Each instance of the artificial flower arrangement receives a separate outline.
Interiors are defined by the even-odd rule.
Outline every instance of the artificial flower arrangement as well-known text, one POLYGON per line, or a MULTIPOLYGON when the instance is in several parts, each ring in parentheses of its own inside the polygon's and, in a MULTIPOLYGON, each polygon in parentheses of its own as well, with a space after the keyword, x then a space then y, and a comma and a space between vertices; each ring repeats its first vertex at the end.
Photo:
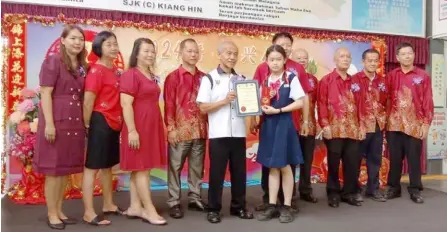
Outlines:
POLYGON ((17 105, 16 111, 11 114, 9 119, 10 125, 10 131, 9 152, 10 156, 17 159, 25 166, 31 164, 34 153, 34 147, 36 140, 36 136, 38 121, 38 106, 40 99, 40 88, 35 89, 22 89, 20 96, 21 102, 17 105))

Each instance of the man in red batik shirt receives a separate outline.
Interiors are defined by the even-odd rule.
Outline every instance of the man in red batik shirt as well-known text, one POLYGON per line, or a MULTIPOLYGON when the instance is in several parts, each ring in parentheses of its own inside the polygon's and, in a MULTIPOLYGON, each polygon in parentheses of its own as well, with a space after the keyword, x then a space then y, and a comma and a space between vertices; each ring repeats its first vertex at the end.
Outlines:
MULTIPOLYGON (((294 73, 299 79, 301 85, 305 93, 309 94, 311 90, 305 69, 302 65, 288 58, 285 65, 287 71, 294 73)), ((290 57, 292 52, 293 38, 291 34, 287 32, 281 32, 273 35, 272 43, 282 46, 285 49, 287 57, 290 57)), ((269 200, 268 189, 268 183, 269 169, 265 167, 262 167, 261 185, 264 192, 263 199, 263 203, 255 208, 258 211, 263 211, 267 208, 269 200)), ((255 72, 253 79, 258 81, 259 85, 260 85, 266 81, 270 74, 269 72, 269 68, 266 62, 264 62, 258 66, 255 72)), ((303 116, 303 121, 308 121, 309 103, 309 98, 307 94, 304 99, 303 116)), ((297 111, 292 112, 294 124, 298 133, 300 123, 298 114, 299 114, 300 113, 297 111)), ((253 134, 259 126, 256 121, 255 117, 252 117, 250 124, 250 130, 253 134)), ((282 187, 281 185, 278 194, 278 196, 281 203, 283 202, 283 196, 282 187)), ((292 201, 292 208, 297 209, 296 201, 292 201)), ((296 167, 292 166, 293 175, 295 176, 296 167)), ((296 189, 294 186, 294 197, 296 194, 296 189)))
POLYGON ((335 53, 334 59, 336 67, 333 72, 329 73, 320 80, 317 99, 318 121, 323 131, 323 135, 327 150, 328 179, 326 188, 328 197, 328 205, 335 208, 338 207, 341 200, 355 206, 361 206, 361 202, 356 199, 360 163, 359 148, 359 141, 363 136, 360 130, 358 107, 361 88, 359 84, 354 82, 351 76, 346 73, 351 63, 351 53, 345 48, 339 48, 335 53), (344 183, 343 190, 341 190, 339 179, 339 171, 340 159, 343 163, 343 173, 344 183))
MULTIPOLYGON (((366 196, 375 201, 383 202, 387 200, 379 191, 379 172, 381 165, 383 141, 383 132, 385 128, 386 120, 386 112, 387 92, 385 78, 376 73, 379 65, 380 55, 378 51, 374 49, 368 49, 363 52, 362 56, 363 70, 353 76, 353 80, 360 84, 361 94, 361 105, 359 109, 360 123, 362 129, 366 134, 365 139, 360 142, 360 157, 366 157, 366 161, 368 180, 366 190, 366 196)), ((356 200, 363 201, 362 197, 359 192, 356 200)))
POLYGON ((200 85, 200 80, 205 74, 197 69, 196 65, 200 57, 198 45, 194 39, 185 39, 180 44, 180 51, 182 59, 182 65, 167 76, 165 81, 163 94, 165 107, 164 111, 165 115, 164 119, 168 132, 168 139, 169 145, 168 156, 169 160, 168 173, 168 187, 169 197, 168 204, 170 208, 170 216, 174 218, 183 218, 183 212, 180 204, 181 186, 180 175, 186 158, 188 158, 188 169, 189 201, 188 208, 195 210, 204 211, 206 207, 201 198, 201 185, 203 177, 204 158, 207 134, 207 116, 202 114, 195 101, 197 96, 200 85))
POLYGON ((387 74, 388 101, 387 114, 388 114, 387 127, 387 140, 390 158, 390 169, 388 177, 388 188, 386 196, 389 200, 401 196, 401 189, 400 182, 402 170, 402 162, 405 156, 406 156, 409 167, 410 185, 408 187, 408 191, 412 200, 416 203, 422 203, 425 201, 419 192, 423 189, 421 177, 421 163, 422 143, 423 139, 427 138, 429 128, 433 118, 434 110, 431 82, 429 75, 423 70, 414 66, 415 51, 412 45, 408 43, 403 43, 397 46, 396 55, 397 59, 401 66, 387 74))
MULTIPOLYGON (((300 199, 312 203, 317 203, 317 198, 313 194, 311 183, 311 174, 314 150, 315 146, 315 139, 317 128, 315 113, 316 113, 315 109, 318 86, 318 79, 310 73, 306 73, 310 89, 308 94, 309 98, 309 107, 307 121, 302 116, 304 111, 300 109, 297 113, 293 114, 294 122, 300 122, 299 127, 299 138, 304 160, 304 163, 300 165, 300 172, 299 185, 298 189, 300 194, 300 199)), ((292 55, 292 59, 302 65, 307 69, 309 61, 309 57, 308 52, 304 49, 296 49, 292 55)))

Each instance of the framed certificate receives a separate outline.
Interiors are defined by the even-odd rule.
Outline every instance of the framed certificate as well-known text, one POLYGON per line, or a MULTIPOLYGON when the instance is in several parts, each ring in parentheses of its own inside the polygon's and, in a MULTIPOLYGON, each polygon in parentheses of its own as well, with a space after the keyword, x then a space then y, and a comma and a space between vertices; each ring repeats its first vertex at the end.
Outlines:
POLYGON ((238 81, 234 82, 234 88, 236 92, 236 102, 237 116, 241 117, 258 115, 262 115, 262 112, 260 102, 260 98, 258 82, 254 80, 244 80, 242 81, 238 81))

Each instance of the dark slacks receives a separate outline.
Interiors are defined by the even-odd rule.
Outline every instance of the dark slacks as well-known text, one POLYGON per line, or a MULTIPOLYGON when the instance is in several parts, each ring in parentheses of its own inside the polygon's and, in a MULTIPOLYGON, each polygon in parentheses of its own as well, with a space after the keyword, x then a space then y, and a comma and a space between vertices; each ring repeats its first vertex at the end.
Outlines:
POLYGON ((246 138, 232 138, 218 138, 209 140, 209 150, 210 160, 209 179, 208 202, 210 212, 219 212, 222 207, 222 195, 223 187, 227 165, 228 162, 231 176, 231 194, 232 198, 231 203, 231 208, 238 209, 245 208, 246 182, 246 138))
POLYGON ((298 187, 300 195, 307 195, 312 193, 311 180, 311 174, 313 158, 315 145, 315 136, 299 136, 301 146, 303 155, 304 163, 300 165, 299 187, 298 187))
POLYGON ((340 195, 340 193, 344 196, 348 196, 357 193, 359 170, 360 166, 359 145, 360 141, 351 139, 347 139, 335 138, 336 139, 324 140, 328 151, 327 153, 328 175, 327 185, 326 188, 328 196, 331 197, 340 195), (342 191, 341 188, 339 178, 339 171, 340 161, 342 161, 343 177, 344 183, 342 191))
POLYGON ((403 160, 405 156, 409 166, 409 172, 410 184, 408 187, 408 193, 417 193, 423 189, 421 177, 421 160, 422 144, 422 140, 412 137, 401 132, 387 132, 387 140, 389 152, 390 164, 390 169, 388 177, 388 185, 392 191, 399 192, 401 191, 401 187, 400 183, 403 165, 403 160))
POLYGON ((366 162, 368 179, 366 192, 369 194, 373 194, 374 192, 378 191, 380 183, 379 180, 379 173, 381 165, 382 157, 383 137, 383 133, 377 124, 375 133, 367 133, 365 140, 362 140, 360 144, 360 157, 366 157, 366 162))

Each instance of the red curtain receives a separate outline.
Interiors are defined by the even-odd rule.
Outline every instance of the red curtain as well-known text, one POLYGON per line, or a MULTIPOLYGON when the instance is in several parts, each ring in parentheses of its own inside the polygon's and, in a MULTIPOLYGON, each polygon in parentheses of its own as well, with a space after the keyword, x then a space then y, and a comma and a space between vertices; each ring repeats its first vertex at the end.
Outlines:
MULTIPOLYGON (((153 23, 161 22, 184 26, 189 26, 209 28, 244 28, 252 30, 267 31, 275 32, 282 31, 288 31, 292 33, 298 32, 329 35, 336 36, 341 34, 354 36, 359 35, 364 35, 366 33, 344 32, 325 30, 319 30, 291 27, 268 26, 253 24, 213 21, 208 20, 180 18, 165 16, 148 15, 122 12, 118 11, 105 11, 62 7, 46 6, 26 4, 2 3, 1 4, 1 16, 9 13, 35 15, 51 17, 55 17, 62 13, 69 18, 89 18, 101 20, 107 20, 128 21, 153 23)), ((396 46, 402 42, 410 42, 415 48, 416 55, 415 63, 417 66, 424 69, 429 60, 429 44, 427 39, 423 38, 389 35, 379 35, 386 40, 387 50, 387 54, 385 64, 385 71, 388 72, 399 66, 395 56, 396 46)), ((424 174, 426 171, 426 160, 424 151, 422 159, 422 170, 424 174)))

